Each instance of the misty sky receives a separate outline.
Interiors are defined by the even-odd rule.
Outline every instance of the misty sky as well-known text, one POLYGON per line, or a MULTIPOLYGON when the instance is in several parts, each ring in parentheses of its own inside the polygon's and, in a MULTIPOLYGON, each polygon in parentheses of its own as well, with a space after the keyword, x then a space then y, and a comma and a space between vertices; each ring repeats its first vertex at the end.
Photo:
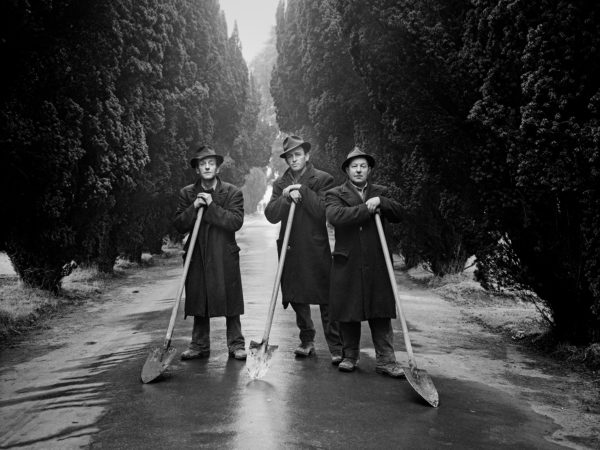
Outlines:
POLYGON ((228 31, 230 35, 233 28, 234 21, 237 21, 243 54, 247 62, 250 62, 255 55, 260 51, 264 43, 268 38, 270 30, 275 24, 275 14, 277 6, 279 0, 220 0, 221 9, 225 12, 228 24, 228 31))

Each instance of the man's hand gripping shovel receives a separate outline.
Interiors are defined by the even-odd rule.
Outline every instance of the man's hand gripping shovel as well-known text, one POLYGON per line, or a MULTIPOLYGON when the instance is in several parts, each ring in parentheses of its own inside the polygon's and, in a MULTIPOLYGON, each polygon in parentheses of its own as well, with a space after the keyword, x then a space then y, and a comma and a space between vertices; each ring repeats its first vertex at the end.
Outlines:
POLYGON ((185 284, 186 279, 203 214, 203 207, 198 210, 197 216, 189 243, 188 251, 185 260, 183 273, 178 290, 176 300, 173 306, 165 340, 162 347, 158 347, 151 350, 143 367, 141 374, 141 382, 148 383, 159 377, 166 369, 174 358, 177 352, 175 348, 170 346, 172 334, 185 284))
POLYGON ((439 396, 432 380, 425 370, 418 369, 414 357, 406 323, 401 304, 395 277, 393 267, 389 253, 387 243, 380 218, 379 211, 375 215, 375 220, 388 272, 400 318, 408 357, 409 367, 404 369, 407 380, 416 392, 433 407, 438 407, 439 403, 439 396))
POLYGON ((277 272, 270 302, 268 315, 262 341, 259 343, 252 340, 249 347, 249 354, 247 358, 246 365, 249 375, 253 379, 262 378, 269 369, 273 352, 279 347, 275 345, 268 345, 268 341, 278 294, 290 234, 296 205, 293 201, 290 206, 287 222, 278 265, 277 272))

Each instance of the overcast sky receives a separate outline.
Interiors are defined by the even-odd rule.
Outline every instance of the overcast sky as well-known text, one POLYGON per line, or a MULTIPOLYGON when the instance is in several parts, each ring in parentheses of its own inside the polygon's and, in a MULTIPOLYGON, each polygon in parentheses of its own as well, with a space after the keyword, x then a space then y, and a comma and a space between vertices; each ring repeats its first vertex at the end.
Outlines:
POLYGON ((252 59, 262 48, 264 43, 268 38, 270 29, 275 25, 275 16, 277 5, 279 0, 220 0, 221 9, 225 12, 228 24, 228 34, 232 33, 234 21, 237 21, 244 59, 249 63, 252 59))

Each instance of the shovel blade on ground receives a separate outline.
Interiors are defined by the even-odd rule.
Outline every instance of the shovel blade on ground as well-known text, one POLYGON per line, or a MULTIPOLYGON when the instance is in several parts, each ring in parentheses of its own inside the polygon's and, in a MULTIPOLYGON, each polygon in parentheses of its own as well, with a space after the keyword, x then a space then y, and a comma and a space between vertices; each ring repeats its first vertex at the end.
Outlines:
POLYGON ((267 372, 271 364, 272 354, 279 347, 276 345, 268 345, 268 342, 264 342, 258 343, 252 340, 249 347, 249 353, 247 357, 246 366, 249 376, 253 379, 258 379, 263 377, 267 372))
POLYGON ((439 407, 439 396, 431 378, 426 371, 416 368, 404 368, 405 375, 407 380, 416 392, 433 407, 439 407))
POLYGON ((141 381, 144 383, 148 383, 157 379, 162 375, 176 355, 176 350, 173 346, 166 350, 162 347, 156 348, 150 351, 141 372, 141 381))

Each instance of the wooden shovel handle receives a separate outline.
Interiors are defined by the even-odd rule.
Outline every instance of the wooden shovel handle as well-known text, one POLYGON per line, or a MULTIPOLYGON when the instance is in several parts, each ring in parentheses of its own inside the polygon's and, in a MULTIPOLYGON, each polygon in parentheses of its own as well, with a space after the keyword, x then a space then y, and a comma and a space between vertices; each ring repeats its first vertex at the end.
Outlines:
POLYGON ((163 347, 166 351, 170 345, 172 334, 174 327, 182 295, 185 287, 185 283, 197 237, 199 230, 204 210, 202 207, 198 211, 196 219, 189 243, 187 254, 185 260, 183 274, 181 278, 175 302, 173 306, 165 340, 163 347))
POLYGON ((296 204, 292 201, 289 211, 280 256, 279 254, 279 259, 277 271, 270 302, 269 310, 262 341, 263 343, 268 341, 269 336, 274 314, 281 278, 285 260, 289 238, 292 226, 296 204))
POLYGON ((409 363, 410 369, 417 368, 412 349, 412 347, 399 295, 392 263, 389 252, 379 212, 375 212, 375 220, 382 248, 395 300, 399 314, 409 363))

